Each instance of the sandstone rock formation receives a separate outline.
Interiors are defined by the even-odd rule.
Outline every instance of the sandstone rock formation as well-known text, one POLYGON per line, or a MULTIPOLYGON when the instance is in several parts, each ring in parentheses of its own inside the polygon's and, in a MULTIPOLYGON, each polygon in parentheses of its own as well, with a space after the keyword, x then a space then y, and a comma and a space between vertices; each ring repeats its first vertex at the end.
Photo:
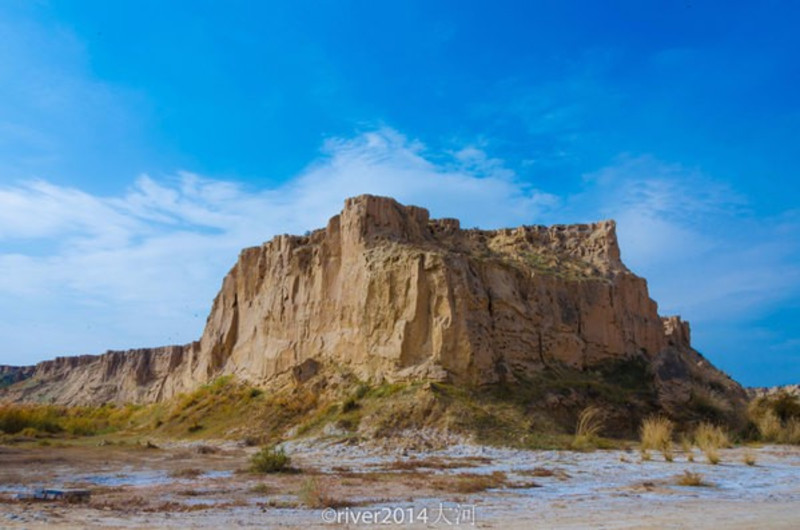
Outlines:
POLYGON ((641 359, 650 365, 664 408, 678 408, 703 393, 727 407, 745 402, 744 390, 691 349, 688 325, 676 317, 662 319, 648 293, 646 281, 629 271, 621 261, 613 220, 584 225, 528 226, 497 230, 463 230, 456 219, 430 219, 426 209, 402 205, 391 199, 364 195, 346 200, 343 212, 331 218, 326 227, 303 237, 281 235, 260 246, 243 250, 213 303, 202 339, 188 345, 56 359, 38 364, 30 378, 6 390, 7 398, 72 404, 158 401, 192 389, 220 375, 232 374, 255 385, 300 384, 320 371, 345 369, 367 381, 431 379, 467 386, 518 382, 546 367, 557 365, 586 370, 610 360, 641 359))
POLYGON ((747 388, 748 395, 751 399, 755 399, 765 397, 774 397, 782 394, 786 394, 792 396, 800 397, 800 384, 789 384, 789 385, 766 387, 751 387, 747 388))

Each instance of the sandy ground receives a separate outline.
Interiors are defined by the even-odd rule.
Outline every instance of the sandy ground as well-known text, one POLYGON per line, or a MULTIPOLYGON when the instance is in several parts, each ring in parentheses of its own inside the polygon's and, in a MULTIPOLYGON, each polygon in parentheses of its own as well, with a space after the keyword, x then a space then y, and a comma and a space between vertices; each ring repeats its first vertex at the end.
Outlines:
POLYGON ((601 451, 582 453, 562 451, 518 451, 457 444, 444 451, 413 452, 372 449, 336 444, 302 443, 286 446, 297 472, 261 476, 243 472, 254 449, 223 443, 201 445, 175 443, 149 449, 131 444, 70 447, 30 447, 0 446, 0 528, 107 527, 141 528, 172 527, 351 528, 381 526, 517 528, 800 528, 800 447, 768 446, 752 450, 757 460, 753 467, 743 463, 743 448, 722 450, 722 464, 710 466, 696 449, 692 463, 680 451, 672 464, 655 454, 653 460, 643 462, 637 452, 601 451), (42 487, 77 487, 92 490, 89 503, 73 504, 16 500, 14 495, 42 487), (676 480, 686 471, 701 474, 704 486, 679 486, 676 480), (308 506, 319 503, 329 508, 308 506))

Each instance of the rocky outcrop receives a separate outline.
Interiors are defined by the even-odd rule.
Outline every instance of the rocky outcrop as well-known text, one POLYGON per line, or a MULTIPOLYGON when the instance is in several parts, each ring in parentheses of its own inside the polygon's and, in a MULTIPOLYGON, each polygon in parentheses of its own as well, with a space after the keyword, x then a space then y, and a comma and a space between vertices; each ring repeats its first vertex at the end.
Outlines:
POLYGON ((329 221, 326 227, 303 237, 282 235, 258 247, 243 250, 214 301, 202 339, 189 345, 57 359, 37 365, 34 376, 7 391, 7 397, 72 404, 128 401, 149 402, 162 400, 228 373, 255 385, 298 384, 324 370, 346 370, 367 381, 430 379, 465 385, 512 383, 548 366, 561 365, 584 370, 609 360, 644 359, 652 366, 659 384, 676 404, 692 398, 696 385, 718 380, 719 400, 738 400, 741 389, 691 350, 688 325, 675 316, 662 320, 648 294, 646 281, 630 272, 622 263, 613 220, 584 225, 528 226, 498 230, 462 230, 457 219, 430 219, 427 209, 401 205, 391 199, 366 195, 346 200, 344 210, 329 221))
POLYGON ((7 390, 10 397, 19 400, 32 400, 40 402, 76 405, 113 403, 145 403, 156 402, 193 389, 203 382, 187 369, 194 364, 195 357, 199 352, 199 343, 195 342, 187 345, 123 351, 111 351, 99 356, 89 355, 62 357, 40 363, 32 367, 32 377, 7 390))
POLYGON ((20 367, 14 366, 0 365, 0 388, 6 387, 24 380, 32 376, 35 369, 33 366, 20 367))
POLYGON ((770 387, 751 387, 747 388, 748 396, 752 399, 756 399, 766 397, 773 397, 781 395, 788 395, 800 398, 800 384, 791 384, 787 385, 770 387))

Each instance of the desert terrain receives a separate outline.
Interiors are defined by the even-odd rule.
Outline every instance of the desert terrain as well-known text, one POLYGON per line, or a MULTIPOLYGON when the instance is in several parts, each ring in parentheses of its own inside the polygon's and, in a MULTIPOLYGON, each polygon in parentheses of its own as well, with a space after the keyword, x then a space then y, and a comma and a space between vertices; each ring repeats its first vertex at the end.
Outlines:
POLYGON ((526 226, 496 230, 462 229, 457 219, 431 219, 426 209, 364 194, 347 200, 326 226, 302 236, 281 235, 257 247, 245 248, 223 281, 199 340, 187 344, 55 358, 32 366, 0 366, 0 525, 11 527, 284 527, 310 528, 376 526, 520 528, 685 528, 795 528, 800 526, 800 402, 790 390, 749 392, 692 347, 690 324, 677 316, 661 316, 644 280, 623 265, 613 220, 580 225, 526 226))
POLYGON ((797 528, 800 497, 800 447, 767 445, 751 448, 723 449, 720 464, 710 465, 696 448, 691 463, 680 450, 669 463, 655 453, 648 462, 634 448, 583 452, 512 450, 458 443, 444 450, 413 451, 312 441, 285 444, 293 466, 286 472, 258 475, 247 471, 249 459, 256 449, 229 442, 185 443, 113 442, 87 445, 85 441, 56 448, 22 445, 0 448, 0 527, 20 528, 81 527, 153 528, 158 527, 256 527, 315 528, 371 526, 375 524, 423 527, 473 526, 483 528, 797 528), (90 489, 91 500, 79 503, 16 500, 17 494, 48 487, 90 489), (687 472, 699 479, 699 485, 680 485, 687 472), (744 463, 745 452, 755 456, 754 466, 744 463))

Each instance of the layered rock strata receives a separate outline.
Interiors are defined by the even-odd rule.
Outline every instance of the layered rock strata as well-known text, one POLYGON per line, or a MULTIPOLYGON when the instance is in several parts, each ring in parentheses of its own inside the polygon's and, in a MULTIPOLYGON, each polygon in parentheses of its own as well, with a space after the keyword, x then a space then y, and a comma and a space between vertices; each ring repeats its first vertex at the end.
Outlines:
POLYGON ((346 200, 343 212, 331 218, 326 227, 304 236, 281 235, 260 246, 243 250, 215 298, 201 340, 187 345, 106 353, 99 356, 64 357, 38 364, 30 377, 6 390, 6 398, 73 404, 161 401, 228 373, 259 387, 291 379, 298 383, 309 373, 336 366, 369 381, 431 379, 465 385, 512 383, 553 364, 585 370, 609 360, 646 359, 667 401, 677 404, 690 398, 695 384, 714 380, 724 399, 739 398, 742 389, 691 349, 688 325, 676 317, 662 319, 648 293, 646 281, 629 271, 621 261, 613 220, 581 225, 531 226, 497 230, 463 230, 456 219, 430 219, 427 210, 385 198, 365 195, 346 200))

